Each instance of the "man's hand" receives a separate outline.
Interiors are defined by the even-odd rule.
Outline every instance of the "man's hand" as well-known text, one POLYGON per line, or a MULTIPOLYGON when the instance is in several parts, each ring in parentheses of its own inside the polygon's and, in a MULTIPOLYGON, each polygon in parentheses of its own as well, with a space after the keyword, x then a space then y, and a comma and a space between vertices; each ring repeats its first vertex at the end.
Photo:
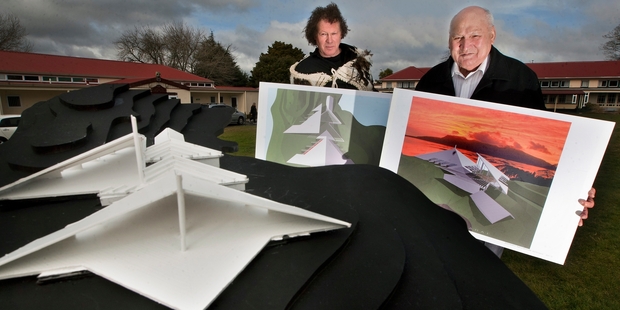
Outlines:
POLYGON ((580 214, 580 217, 579 226, 583 226, 583 220, 587 219, 588 217, 588 212, 589 208, 593 208, 595 204, 594 199, 596 191, 595 188, 591 188, 588 192, 588 198, 584 200, 585 199, 579 199, 578 201, 584 208, 580 214))

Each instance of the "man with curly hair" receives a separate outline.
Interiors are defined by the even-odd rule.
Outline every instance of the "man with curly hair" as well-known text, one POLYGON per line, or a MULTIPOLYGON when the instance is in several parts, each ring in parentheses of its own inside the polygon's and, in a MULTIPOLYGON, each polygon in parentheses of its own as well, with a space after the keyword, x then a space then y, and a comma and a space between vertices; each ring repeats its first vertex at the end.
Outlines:
POLYGON ((374 90, 372 77, 370 73, 371 59, 372 54, 367 50, 361 50, 340 41, 348 34, 349 28, 338 7, 335 3, 331 3, 325 7, 317 7, 313 11, 304 30, 305 36, 309 44, 316 46, 316 49, 300 61, 290 66, 291 80, 292 84, 333 87, 363 90, 374 90))

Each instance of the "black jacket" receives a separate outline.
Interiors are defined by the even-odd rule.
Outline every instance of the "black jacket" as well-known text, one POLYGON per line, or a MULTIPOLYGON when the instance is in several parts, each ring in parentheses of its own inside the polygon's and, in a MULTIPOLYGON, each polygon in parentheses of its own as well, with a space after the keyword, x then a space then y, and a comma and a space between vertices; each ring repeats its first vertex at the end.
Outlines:
MULTIPOLYGON (((544 110, 545 106, 538 78, 534 71, 518 60, 508 57, 502 54, 493 46, 490 53, 490 63, 481 80, 472 94, 471 99, 480 100, 517 106, 544 110)), ((455 92, 451 74, 451 71, 454 61, 451 56, 449 59, 437 65, 429 70, 421 79, 416 87, 416 90, 446 95, 455 96, 455 92)))
POLYGON ((338 88, 366 90, 374 90, 373 81, 370 71, 370 52, 366 50, 362 51, 358 51, 356 47, 341 43, 340 48, 341 52, 336 56, 328 58, 322 57, 319 52, 318 48, 307 57, 296 63, 291 66, 290 70, 293 77, 292 83, 303 85, 314 85, 307 77, 304 77, 305 74, 323 73, 330 77, 330 82, 324 85, 316 85, 314 86, 319 86, 332 87, 331 78, 335 78, 336 82, 338 88), (343 80, 335 77, 334 70, 337 70, 350 61, 354 61, 352 66, 357 70, 353 80, 343 80), (356 86, 358 82, 360 87, 356 86))

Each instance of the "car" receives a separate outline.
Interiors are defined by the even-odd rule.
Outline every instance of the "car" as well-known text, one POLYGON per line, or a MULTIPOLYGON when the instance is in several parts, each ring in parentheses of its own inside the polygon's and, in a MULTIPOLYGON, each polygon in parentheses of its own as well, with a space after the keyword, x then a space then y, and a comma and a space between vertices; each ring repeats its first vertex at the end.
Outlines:
POLYGON ((0 115, 0 144, 6 142, 13 134, 16 130, 20 120, 21 116, 19 115, 0 115))
MULTIPOLYGON (((240 111, 235 108, 233 108, 234 110, 233 114, 232 114, 230 123, 228 124, 236 124, 240 125, 244 124, 247 117, 245 113, 240 111)), ((220 108, 231 107, 231 106, 221 103, 218 104, 216 103, 212 104, 209 104, 209 108, 220 108)))

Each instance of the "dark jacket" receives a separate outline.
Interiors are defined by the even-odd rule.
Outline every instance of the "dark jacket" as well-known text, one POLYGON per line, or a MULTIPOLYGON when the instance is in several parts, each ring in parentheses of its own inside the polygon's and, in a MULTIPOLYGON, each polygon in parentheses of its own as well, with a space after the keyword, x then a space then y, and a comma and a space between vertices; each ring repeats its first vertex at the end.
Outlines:
MULTIPOLYGON (((534 71, 518 60, 508 57, 502 54, 493 46, 490 53, 490 63, 481 80, 472 94, 471 99, 480 100, 517 106, 544 110, 545 106, 538 78, 534 71)), ((429 70, 421 79, 416 87, 416 90, 446 95, 455 96, 455 92, 451 74, 451 71, 454 61, 451 56, 449 59, 437 65, 429 70)))

